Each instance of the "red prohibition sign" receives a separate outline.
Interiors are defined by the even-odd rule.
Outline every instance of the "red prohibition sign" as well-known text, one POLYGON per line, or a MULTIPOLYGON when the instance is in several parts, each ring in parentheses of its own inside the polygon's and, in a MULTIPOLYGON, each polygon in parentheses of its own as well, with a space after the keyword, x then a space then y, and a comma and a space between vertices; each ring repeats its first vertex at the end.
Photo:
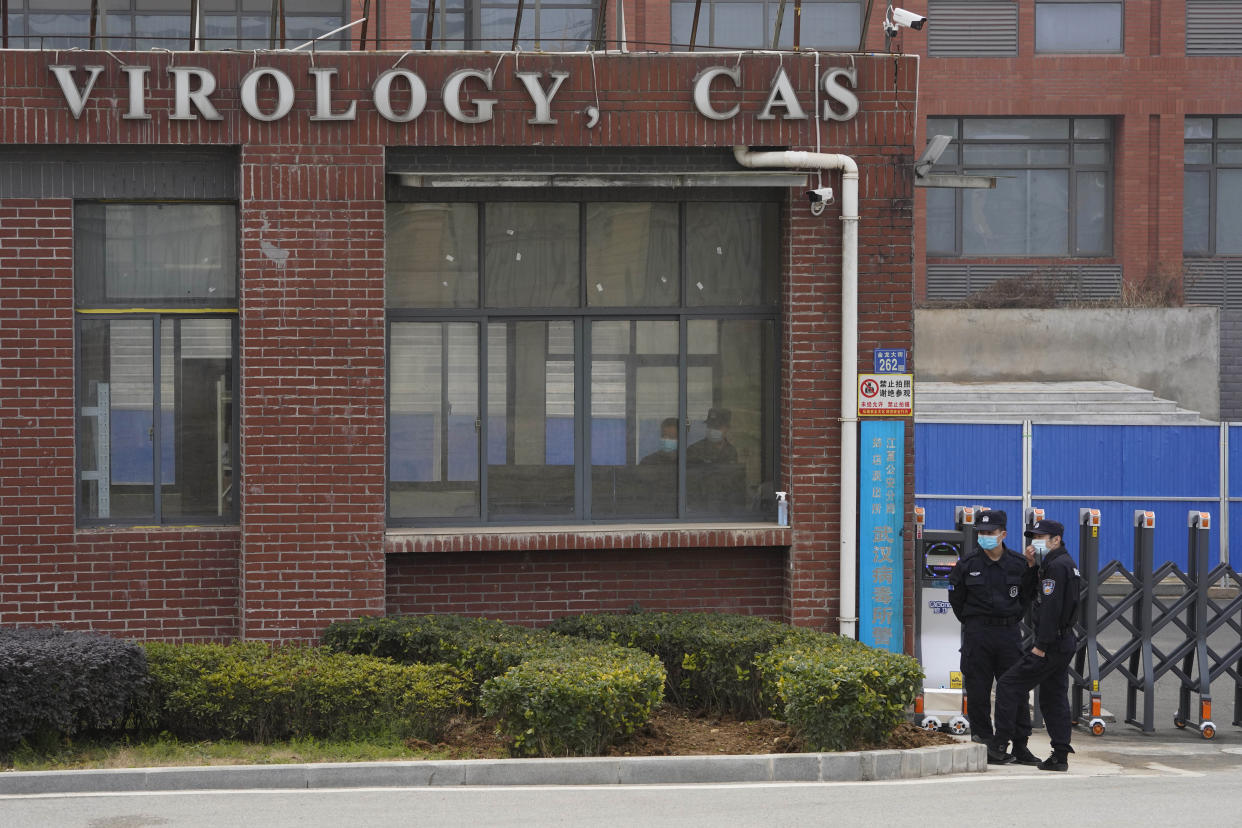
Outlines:
POLYGON ((871 398, 876 396, 880 390, 877 382, 871 379, 865 379, 859 388, 864 397, 871 398))

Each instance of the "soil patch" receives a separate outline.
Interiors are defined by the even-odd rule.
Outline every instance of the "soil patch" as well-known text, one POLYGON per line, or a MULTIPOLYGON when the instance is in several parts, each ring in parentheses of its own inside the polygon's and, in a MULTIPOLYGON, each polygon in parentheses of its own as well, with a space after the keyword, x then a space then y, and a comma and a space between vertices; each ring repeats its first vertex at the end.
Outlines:
MULTIPOLYGON (((701 715, 663 704, 653 714, 650 722, 627 740, 610 748, 605 755, 616 756, 728 755, 802 752, 803 747, 784 722, 773 719, 741 721, 732 718, 701 715)), ((508 755, 503 740, 494 734, 494 723, 481 719, 469 719, 456 722, 440 745, 411 742, 411 746, 447 753, 450 758, 458 759, 503 757, 508 755)), ((948 734, 928 731, 903 722, 886 743, 862 746, 866 749, 902 749, 956 743, 956 739, 948 734)))

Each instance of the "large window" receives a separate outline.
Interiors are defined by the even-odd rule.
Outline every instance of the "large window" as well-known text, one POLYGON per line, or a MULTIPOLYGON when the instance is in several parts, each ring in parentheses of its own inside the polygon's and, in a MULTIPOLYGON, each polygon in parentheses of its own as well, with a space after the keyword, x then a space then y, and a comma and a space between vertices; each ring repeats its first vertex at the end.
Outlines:
POLYGON ((1099 2, 1095 0, 1038 0, 1035 5, 1035 49, 1037 53, 1119 53, 1123 51, 1123 32, 1124 4, 1118 0, 1099 2))
POLYGON ((1184 119, 1184 156, 1183 249, 1186 254, 1194 256, 1242 256, 1242 117, 1188 117, 1184 119))
POLYGON ((515 41, 520 49, 555 51, 583 51, 588 49, 596 35, 596 3, 591 0, 530 0, 521 4, 521 17, 518 23, 519 0, 411 0, 411 37, 414 48, 423 48, 427 45, 429 9, 431 13, 430 49, 509 50, 515 41))
MULTIPOLYGON (((671 43, 673 50, 686 50, 693 38, 696 48, 773 48, 778 18, 781 25, 775 48, 790 49, 795 45, 795 8, 792 2, 782 3, 778 0, 704 0, 699 7, 698 26, 694 28, 695 2, 674 1, 671 8, 671 43), (783 4, 784 16, 779 14, 783 4)), ((858 51, 860 41, 862 4, 856 0, 802 0, 799 47, 851 51, 858 51)))
POLYGON ((927 249, 930 256, 1044 256, 1067 257, 1108 256, 1112 250, 1112 131, 1108 118, 928 118, 927 135, 946 134, 955 138, 935 168, 941 172, 996 176, 996 189, 961 189, 933 188, 927 190, 927 249))
POLYGON ((393 524, 770 518, 774 514, 779 226, 777 202, 513 202, 389 203, 386 234, 389 347, 388 475, 389 519, 393 524))
MULTIPOLYGON (((200 49, 259 49, 271 47, 294 47, 344 25, 346 21, 344 0, 302 0, 281 4, 274 0, 200 0, 200 49)), ((155 48, 186 50, 190 47, 191 27, 190 0, 98 0, 94 27, 96 48, 123 50, 144 50, 155 48)), ((9 48, 90 48, 92 0, 9 0, 9 48)), ((316 48, 335 49, 348 47, 347 33, 320 41, 316 48)))
POLYGON ((224 204, 104 204, 83 202, 75 206, 75 297, 77 324, 77 416, 78 516, 82 523, 180 523, 236 520, 236 458, 237 238, 235 206, 224 204))

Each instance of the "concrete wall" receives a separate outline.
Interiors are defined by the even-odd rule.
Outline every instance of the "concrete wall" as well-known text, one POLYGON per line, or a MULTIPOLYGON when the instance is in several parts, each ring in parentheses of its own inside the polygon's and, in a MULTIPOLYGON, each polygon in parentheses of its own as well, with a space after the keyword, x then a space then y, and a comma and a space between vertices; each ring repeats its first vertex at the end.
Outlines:
POLYGON ((1220 372, 1220 311, 1214 307, 1157 309, 997 309, 919 310, 915 313, 915 368, 917 380, 964 382, 1110 380, 1148 389, 1208 419, 1219 419, 1221 409, 1220 372))

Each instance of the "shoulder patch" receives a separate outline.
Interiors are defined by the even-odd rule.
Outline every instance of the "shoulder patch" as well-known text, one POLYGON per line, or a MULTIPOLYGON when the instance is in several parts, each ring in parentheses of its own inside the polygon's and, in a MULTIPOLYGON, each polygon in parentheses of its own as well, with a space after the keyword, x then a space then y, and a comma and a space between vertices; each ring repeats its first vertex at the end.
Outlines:
POLYGON ((981 575, 981 571, 973 571, 968 573, 970 576, 975 577, 981 575))
POLYGON ((1009 598, 1016 598, 1019 593, 1019 587, 1015 585, 1010 587, 1009 592, 1009 598))
POLYGON ((1044 579, 1042 582, 1042 593, 1046 596, 1050 596, 1055 592, 1056 581, 1053 579, 1044 579))
POLYGON ((1081 577, 1080 572, 1077 568, 1073 568, 1073 572, 1076 577, 1081 577))

